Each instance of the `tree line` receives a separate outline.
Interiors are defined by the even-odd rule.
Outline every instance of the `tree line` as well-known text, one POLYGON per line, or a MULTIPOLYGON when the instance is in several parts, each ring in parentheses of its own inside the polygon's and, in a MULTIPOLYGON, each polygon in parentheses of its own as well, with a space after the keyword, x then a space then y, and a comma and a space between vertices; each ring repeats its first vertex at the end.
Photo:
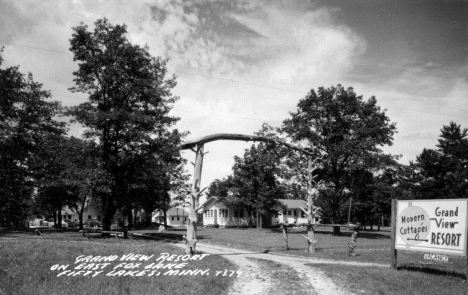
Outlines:
MULTIPOLYGON (((180 156, 180 144, 186 134, 173 127, 179 119, 168 114, 178 99, 171 93, 176 84, 176 77, 167 74, 167 60, 149 55, 149 49, 128 42, 126 25, 112 25, 105 18, 95 22, 94 30, 82 23, 74 28, 70 41, 70 49, 79 68, 73 73, 75 85, 70 91, 88 94, 87 101, 77 106, 63 107, 59 102, 51 100, 52 94, 32 78, 32 74, 25 75, 15 66, 3 68, 3 59, 0 51, 0 227, 19 227, 28 215, 39 214, 53 216, 60 228, 61 210, 66 206, 75 210, 81 218, 85 206, 92 200, 99 205, 103 214, 103 230, 109 230, 114 216, 118 213, 128 218, 130 225, 137 211, 152 212, 156 209, 167 211, 174 197, 185 198, 188 178, 184 171, 185 160, 180 156), (79 123, 85 128, 81 138, 69 137, 67 117, 71 123, 79 123)), ((391 198, 460 198, 466 196, 468 151, 467 130, 453 122, 442 128, 437 149, 426 149, 409 165, 399 164, 397 156, 383 153, 382 147, 393 143, 396 126, 379 107, 374 97, 365 100, 352 89, 339 86, 312 90, 298 103, 297 109, 277 128, 264 124, 257 134, 298 145, 316 155, 314 174, 320 195, 317 201, 324 223, 362 222, 372 225, 388 218, 391 198)), ((275 143, 261 143, 248 148, 242 157, 236 156, 232 175, 209 184, 208 196, 218 196, 234 207, 247 209, 249 215, 275 214, 279 198, 305 199, 307 192, 307 157, 295 151, 275 143)))
POLYGON ((25 77, 16 66, 0 70, 1 107, 0 112, 1 132, 0 147, 1 183, 0 224, 5 227, 20 226, 27 215, 40 213, 56 217, 58 226, 62 225, 60 211, 66 206, 82 212, 87 202, 94 200, 100 207, 103 213, 103 228, 109 231, 114 214, 118 211, 132 221, 132 213, 140 209, 152 213, 156 208, 167 207, 170 202, 170 191, 184 185, 185 178, 179 148, 181 138, 185 135, 173 127, 179 118, 168 115, 177 99, 171 92, 176 84, 175 77, 167 74, 166 60, 151 56, 147 48, 131 44, 126 37, 126 25, 112 25, 105 18, 95 22, 95 27, 92 31, 84 23, 74 28, 69 47, 79 68, 73 73, 75 86, 69 90, 88 94, 88 100, 80 105, 63 108, 59 102, 49 100, 51 93, 42 89, 42 85, 33 80, 32 73, 25 77), (67 137, 67 123, 58 121, 57 116, 71 117, 71 122, 79 122, 85 129, 82 138, 67 137))
MULTIPOLYGON (((468 131, 454 122, 442 127, 437 149, 425 149, 408 166, 397 162, 400 156, 383 153, 382 146, 393 144, 393 136, 396 132, 396 126, 377 105, 374 96, 366 101, 351 88, 338 87, 320 88, 316 91, 312 90, 305 98, 299 101, 296 112, 290 113, 290 117, 284 120, 282 126, 276 128, 264 124, 258 134, 271 137, 278 141, 290 142, 299 145, 315 154, 315 165, 314 176, 320 196, 317 201, 323 223, 336 224, 359 223, 371 226, 390 225, 391 199, 435 199, 466 198, 468 190, 468 131)), ((270 143, 261 143, 246 150, 243 157, 234 157, 235 164, 232 168, 232 174, 222 179, 217 179, 209 185, 208 197, 216 196, 231 207, 246 209, 252 220, 259 215, 273 215, 281 206, 277 199, 306 199, 307 189, 307 157, 284 146, 270 143)), ((339 227, 334 227, 334 232, 339 234, 339 227)))

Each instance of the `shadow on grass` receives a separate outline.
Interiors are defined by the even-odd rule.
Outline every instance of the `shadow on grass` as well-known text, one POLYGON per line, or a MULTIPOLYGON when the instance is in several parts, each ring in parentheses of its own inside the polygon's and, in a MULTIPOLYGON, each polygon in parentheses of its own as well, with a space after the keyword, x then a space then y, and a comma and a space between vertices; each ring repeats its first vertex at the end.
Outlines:
POLYGON ((450 276, 464 280, 468 280, 465 274, 461 274, 461 273, 448 270, 444 270, 426 266, 407 265, 403 265, 396 268, 399 270, 405 270, 418 272, 435 275, 442 276, 450 276))
POLYGON ((305 252, 305 248, 300 248, 290 247, 289 249, 285 249, 284 247, 280 248, 270 248, 271 251, 278 252, 283 252, 287 253, 291 251, 301 251, 301 250, 305 252))
MULTIPOLYGON (((148 236, 155 239, 168 240, 183 241, 183 238, 184 234, 174 233, 146 233, 145 236, 148 236)), ((211 236, 203 235, 197 235, 197 240, 211 239, 211 236)))
MULTIPOLYGON (((381 233, 374 232, 360 231, 358 235, 358 240, 359 238, 374 239, 391 239, 391 237, 385 234, 381 233)), ((340 237, 351 237, 352 233, 351 231, 345 232, 341 231, 339 235, 336 235, 332 233, 334 232, 323 231, 315 231, 316 234, 330 235, 340 237)))

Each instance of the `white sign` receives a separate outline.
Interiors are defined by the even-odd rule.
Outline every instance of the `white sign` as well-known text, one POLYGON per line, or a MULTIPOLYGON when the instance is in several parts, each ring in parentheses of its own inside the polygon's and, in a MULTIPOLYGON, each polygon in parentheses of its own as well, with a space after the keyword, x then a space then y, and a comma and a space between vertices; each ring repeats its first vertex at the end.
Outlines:
POLYGON ((397 201, 397 214, 396 227, 395 248, 405 250, 448 254, 455 255, 466 256, 467 241, 467 223, 468 199, 440 199, 438 200, 401 200, 397 201))
POLYGON ((435 254, 425 253, 424 255, 424 259, 429 260, 433 260, 437 261, 448 262, 448 256, 440 254, 435 254))

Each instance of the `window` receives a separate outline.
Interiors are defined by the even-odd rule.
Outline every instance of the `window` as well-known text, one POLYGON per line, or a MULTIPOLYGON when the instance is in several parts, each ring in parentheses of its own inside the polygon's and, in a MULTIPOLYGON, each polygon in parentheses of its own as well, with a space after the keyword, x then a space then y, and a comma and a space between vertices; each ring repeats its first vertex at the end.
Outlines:
POLYGON ((288 215, 291 215, 291 211, 289 209, 288 211, 288 215))
POLYGON ((222 217, 228 217, 228 210, 226 209, 220 209, 219 212, 219 216, 222 217))
POLYGON ((98 217, 97 217, 100 222, 101 220, 101 216, 99 214, 98 217))
POLYGON ((214 217, 213 216, 213 210, 208 210, 206 211, 205 212, 205 217, 210 218, 214 217))
POLYGON ((179 219, 179 216, 177 216, 177 221, 181 221, 179 219))
POLYGON ((244 217, 244 210, 242 209, 243 210, 239 210, 239 217, 242 218, 244 217))
POLYGON ((91 215, 88 215, 88 220, 91 220, 92 219, 91 215))
POLYGON ((174 221, 174 216, 173 217, 172 215, 171 220, 174 221))
POLYGON ((285 210, 283 210, 283 215, 286 215, 287 213, 287 211, 285 210))
POLYGON ((71 219, 73 217, 70 215, 68 215, 68 219, 71 219))
POLYGON ((297 216, 297 211, 295 209, 293 212, 294 216, 297 216))

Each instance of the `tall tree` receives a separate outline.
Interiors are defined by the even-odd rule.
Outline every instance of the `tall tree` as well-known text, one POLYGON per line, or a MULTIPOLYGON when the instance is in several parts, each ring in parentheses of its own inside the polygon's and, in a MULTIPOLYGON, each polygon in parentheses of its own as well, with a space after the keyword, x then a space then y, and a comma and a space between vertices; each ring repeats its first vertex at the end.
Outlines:
MULTIPOLYGON (((271 148, 268 144, 261 143, 257 146, 253 145, 249 150, 246 150, 243 158, 235 157, 235 163, 233 167, 233 176, 231 182, 231 194, 226 197, 227 202, 246 209, 250 217, 250 224, 251 226, 254 215, 261 216, 267 214, 277 214, 276 209, 280 204, 277 200, 283 198, 284 194, 277 178, 279 158, 277 154, 271 148)), ((257 222, 257 227, 261 227, 260 222, 257 222)))
MULTIPOLYGON (((65 133, 65 123, 55 121, 54 117, 60 113, 61 109, 60 102, 48 101, 51 96, 50 92, 42 89, 42 84, 35 82, 31 73, 26 76, 20 72, 18 67, 9 67, 4 69, 0 68, 0 203, 0 226, 19 226, 32 196, 36 185, 35 180, 35 172, 32 168, 38 152, 43 146, 43 141, 52 134, 60 135, 65 133)), ((0 50, 0 67, 4 64, 0 50)))
POLYGON ((87 26, 83 24, 73 28, 70 50, 74 53, 74 60, 78 62, 78 70, 74 72, 76 87, 70 89, 75 92, 83 92, 89 94, 89 101, 76 107, 70 108, 70 114, 86 127, 84 137, 98 140, 102 167, 110 176, 109 191, 99 194, 103 210, 103 228, 109 230, 114 213, 125 201, 132 184, 127 181, 137 169, 142 157, 148 159, 151 155, 158 157, 160 150, 168 144, 178 144, 180 137, 177 130, 169 131, 169 128, 179 119, 168 115, 176 99, 170 92, 176 84, 175 77, 166 78, 167 70, 165 60, 151 56, 147 48, 131 44, 126 37, 126 25, 111 25, 106 18, 95 22, 95 31, 89 31, 87 26))
MULTIPOLYGON (((375 97, 371 97, 366 101, 355 93, 352 87, 346 89, 339 85, 326 89, 322 87, 317 90, 311 90, 304 99, 299 100, 297 111, 292 113, 290 118, 283 122, 282 131, 295 143, 302 144, 321 157, 320 168, 314 171, 318 176, 317 181, 321 181, 325 188, 320 190, 321 195, 318 202, 324 210, 328 209, 329 217, 333 223, 340 223, 344 221, 345 205, 349 200, 353 179, 353 171, 379 166, 382 162, 391 161, 392 156, 384 155, 380 147, 386 145, 391 145, 396 127, 377 104, 375 97)), ((339 227, 334 227, 334 233, 339 234, 339 227)))
POLYGON ((411 165, 417 173, 419 186, 419 197, 428 199, 439 198, 465 198, 468 192, 468 130, 463 128, 454 122, 450 122, 450 124, 442 127, 440 137, 438 141, 437 149, 424 149, 422 152, 411 165))
POLYGON ((60 228, 62 223, 61 212, 62 208, 66 206, 70 206, 73 202, 74 197, 72 191, 72 187, 69 182, 69 178, 66 176, 70 162, 75 157, 71 156, 74 145, 69 145, 68 139, 64 135, 48 136, 40 151, 36 156, 37 160, 35 164, 36 177, 38 185, 38 193, 37 200, 41 207, 46 211, 46 215, 54 218, 54 226, 60 228))
POLYGON ((229 191, 233 185, 232 181, 234 176, 230 175, 226 177, 220 180, 221 179, 215 179, 208 187, 206 194, 207 198, 209 198, 215 196, 225 198, 229 195, 229 191))

